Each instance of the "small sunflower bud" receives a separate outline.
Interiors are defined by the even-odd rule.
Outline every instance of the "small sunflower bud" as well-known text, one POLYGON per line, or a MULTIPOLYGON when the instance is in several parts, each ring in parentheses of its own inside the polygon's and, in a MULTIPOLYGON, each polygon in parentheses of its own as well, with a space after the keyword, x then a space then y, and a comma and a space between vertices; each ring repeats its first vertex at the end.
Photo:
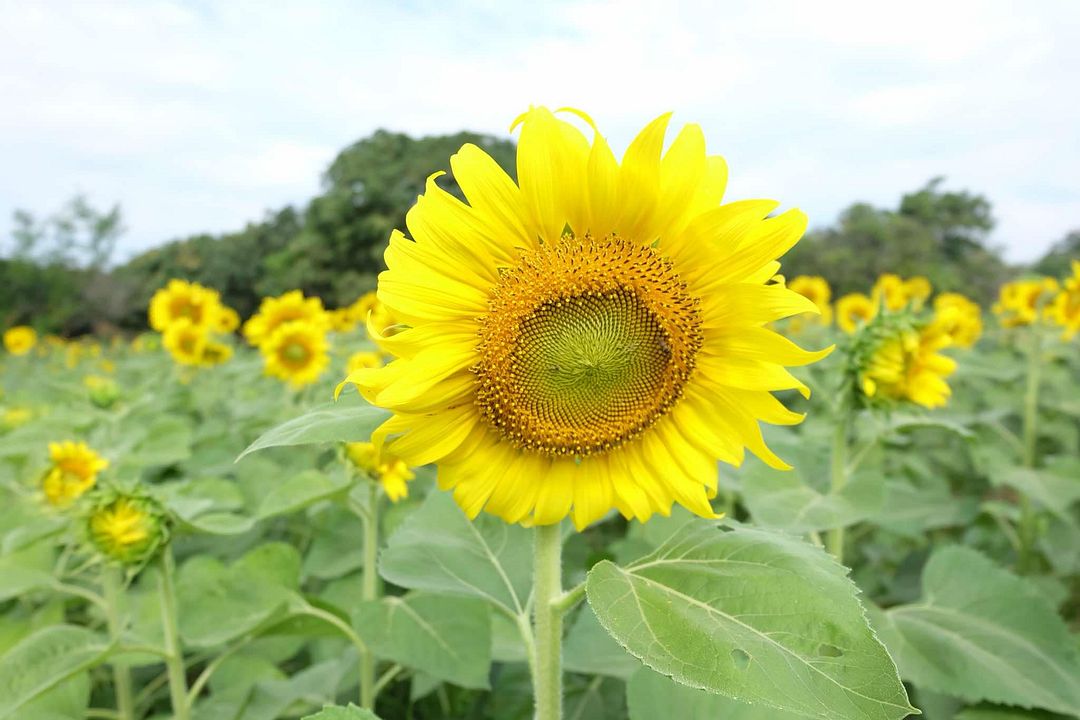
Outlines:
POLYGON ((120 391, 116 382, 111 378, 94 375, 89 375, 84 378, 84 385, 87 389, 89 398, 92 404, 103 409, 107 409, 113 406, 120 396, 120 391))
POLYGON ((103 497, 93 506, 88 515, 87 528, 90 541, 96 550, 108 560, 129 566, 141 565, 148 561, 168 539, 168 531, 164 510, 155 500, 145 496, 110 494, 103 497))

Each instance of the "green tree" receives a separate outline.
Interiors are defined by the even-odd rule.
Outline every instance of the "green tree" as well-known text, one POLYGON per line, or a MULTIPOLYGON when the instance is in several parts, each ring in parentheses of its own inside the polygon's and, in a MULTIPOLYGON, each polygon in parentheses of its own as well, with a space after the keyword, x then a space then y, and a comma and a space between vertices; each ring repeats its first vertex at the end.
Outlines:
POLYGON ((1069 232, 1064 238, 1055 243, 1043 257, 1035 263, 1032 269, 1038 273, 1055 277, 1061 278, 1072 274, 1071 261, 1080 260, 1080 229, 1069 232))

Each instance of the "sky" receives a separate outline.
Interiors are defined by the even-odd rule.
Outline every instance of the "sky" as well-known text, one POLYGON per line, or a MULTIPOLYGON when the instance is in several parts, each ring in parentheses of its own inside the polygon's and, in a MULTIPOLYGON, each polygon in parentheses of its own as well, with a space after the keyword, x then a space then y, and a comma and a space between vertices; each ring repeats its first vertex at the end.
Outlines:
POLYGON ((127 229, 118 246, 119 259, 178 237, 235 230, 286 204, 302 204, 320 190, 320 175, 341 148, 381 128, 421 135, 471 130, 507 137, 510 120, 531 104, 578 107, 590 113, 618 153, 652 117, 674 110, 674 124, 699 123, 712 152, 726 156, 729 166, 728 199, 770 197, 809 213, 812 227, 833 224, 841 210, 857 200, 888 207, 935 175, 947 176, 946 187, 984 193, 992 202, 998 224, 991 238, 1012 262, 1032 261, 1080 222, 1080 2, 978 0, 683 2, 500 1, 280 0, 275 2, 135 0, 61 2, 0 0, 0 239, 9 235, 11 212, 20 207, 45 216, 79 192, 101 207, 121 204, 127 229))

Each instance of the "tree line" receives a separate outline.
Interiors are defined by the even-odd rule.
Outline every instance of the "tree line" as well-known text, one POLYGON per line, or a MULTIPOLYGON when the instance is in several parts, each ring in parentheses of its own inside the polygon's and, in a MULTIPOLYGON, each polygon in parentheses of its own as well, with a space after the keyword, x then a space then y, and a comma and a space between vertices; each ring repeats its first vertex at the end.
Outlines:
MULTIPOLYGON (((245 317, 255 311, 261 298, 296 288, 323 298, 328 307, 344 306, 374 287, 391 229, 405 227, 405 216, 434 168, 448 169, 438 184, 461 198, 461 192, 446 161, 464 142, 479 145, 513 176, 516 146, 510 141, 468 132, 419 138, 381 130, 343 149, 324 173, 322 191, 303 207, 285 206, 235 232, 197 235, 165 243, 114 266, 110 262, 117 239, 124 229, 119 205, 102 211, 78 196, 47 219, 16 211, 9 240, 0 255, 0 325, 32 324, 40 331, 69 335, 144 329, 146 308, 152 293, 173 277, 196 281, 221 292, 223 301, 245 317)), ((1080 257, 1080 229, 1067 235, 1032 267, 1011 267, 988 241, 994 222, 990 200, 979 194, 945 189, 943 178, 934 178, 920 189, 902 196, 896 209, 855 202, 832 225, 811 231, 783 261, 786 275, 823 275, 837 294, 866 290, 882 272, 927 276, 939 290, 956 290, 988 305, 1001 282, 1027 270, 1059 276, 1068 272, 1070 258, 1080 257)))

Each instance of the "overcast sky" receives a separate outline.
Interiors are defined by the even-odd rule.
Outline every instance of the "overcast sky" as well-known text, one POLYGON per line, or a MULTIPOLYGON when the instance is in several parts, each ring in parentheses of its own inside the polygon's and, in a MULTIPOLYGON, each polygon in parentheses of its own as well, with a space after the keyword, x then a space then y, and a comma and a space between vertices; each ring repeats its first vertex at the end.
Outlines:
POLYGON ((1000 222, 993 238, 1013 261, 1031 260, 1080 221, 1080 1, 1023 2, 936 0, 932 2, 636 2, 402 2, 362 0, 37 2, 0 0, 0 237, 7 236, 14 207, 47 214, 79 191, 99 205, 122 204, 128 230, 119 247, 122 256, 186 234, 234 230, 284 204, 304 202, 318 191, 320 174, 339 149, 381 127, 418 134, 473 130, 506 136, 509 121, 530 104, 579 107, 591 113, 618 152, 647 121, 666 110, 704 127, 711 151, 727 156, 730 170, 728 198, 771 197, 804 209, 818 227, 834 222, 838 211, 858 199, 894 208, 899 196, 935 175, 948 176, 948 186, 986 193, 1000 222))

